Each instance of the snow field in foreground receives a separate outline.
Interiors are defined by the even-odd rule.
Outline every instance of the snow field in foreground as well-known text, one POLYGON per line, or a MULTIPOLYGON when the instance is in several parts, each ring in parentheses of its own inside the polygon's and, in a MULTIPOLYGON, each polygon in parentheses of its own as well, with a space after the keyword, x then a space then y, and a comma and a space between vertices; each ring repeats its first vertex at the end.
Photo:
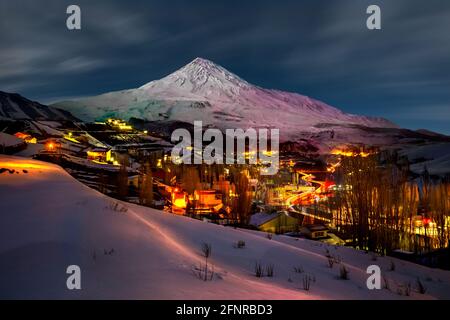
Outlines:
POLYGON ((0 156, 0 168, 15 169, 15 173, 3 172, 0 177, 0 298, 8 298, 165 299, 429 299, 450 297, 450 272, 431 269, 388 257, 378 257, 348 248, 328 246, 317 242, 275 235, 270 241, 264 233, 220 226, 119 201, 105 196, 75 180, 61 168, 52 164, 18 157, 0 156), (366 286, 366 268, 373 264, 379 265, 391 289, 368 290, 366 286), (204 242, 211 244, 212 254, 207 263, 215 272, 212 281, 202 281, 196 275, 200 266, 204 266, 201 247, 204 242), (80 265, 82 290, 68 290, 66 286, 66 267, 73 264, 80 265), (273 266, 275 276, 256 278, 255 263, 261 264, 265 275, 267 267, 273 266), (350 271, 348 280, 339 280, 339 270, 342 264, 350 271), (427 289, 426 294, 419 294, 415 289, 418 276, 427 289), (329 254, 343 262, 328 266, 327 249, 329 254), (303 290, 303 280, 307 277, 312 278, 309 291, 303 290), (399 295, 398 291, 404 290, 411 283, 410 296, 399 295), (235 244, 240 240, 245 242, 245 247, 239 250, 235 244), (392 261, 395 265, 395 271, 389 271, 392 261))

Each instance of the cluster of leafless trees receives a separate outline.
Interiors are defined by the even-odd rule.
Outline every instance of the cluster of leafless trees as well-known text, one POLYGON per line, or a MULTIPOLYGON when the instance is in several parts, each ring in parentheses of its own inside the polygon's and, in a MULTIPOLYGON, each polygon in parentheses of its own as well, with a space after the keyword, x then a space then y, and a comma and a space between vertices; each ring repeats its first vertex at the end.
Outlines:
POLYGON ((448 246, 449 239, 450 193, 450 182, 444 179, 432 180, 427 174, 417 177, 413 177, 410 172, 408 162, 395 153, 387 152, 364 157, 359 156, 351 157, 344 157, 336 174, 341 183, 334 195, 327 200, 327 210, 332 213, 333 223, 339 231, 352 238, 354 246, 361 249, 387 254, 396 249, 400 249, 417 252, 427 251, 437 248, 444 248, 448 246))

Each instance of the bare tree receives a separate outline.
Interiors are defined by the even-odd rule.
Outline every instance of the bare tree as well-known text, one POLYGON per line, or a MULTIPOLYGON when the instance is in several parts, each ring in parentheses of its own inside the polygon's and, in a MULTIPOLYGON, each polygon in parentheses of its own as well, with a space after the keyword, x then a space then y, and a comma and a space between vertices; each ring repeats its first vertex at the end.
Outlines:
POLYGON ((237 196, 235 200, 234 210, 237 214, 237 218, 238 218, 240 222, 244 223, 248 222, 251 204, 251 194, 249 188, 249 181, 247 176, 244 172, 240 171, 236 171, 234 174, 234 182, 237 196))
POLYGON ((147 206, 151 206, 153 202, 153 183, 152 170, 149 162, 147 161, 144 165, 140 173, 140 180, 139 197, 139 203, 147 206))
POLYGON ((124 157, 120 165, 120 167, 117 179, 117 193, 119 198, 121 199, 125 199, 128 194, 128 169, 127 171, 128 163, 128 158, 124 157))

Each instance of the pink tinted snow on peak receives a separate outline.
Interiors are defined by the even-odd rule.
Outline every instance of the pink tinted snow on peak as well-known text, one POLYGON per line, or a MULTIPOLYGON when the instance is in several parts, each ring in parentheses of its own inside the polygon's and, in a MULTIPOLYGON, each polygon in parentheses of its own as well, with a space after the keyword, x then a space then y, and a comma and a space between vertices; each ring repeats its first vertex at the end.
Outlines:
POLYGON ((191 97, 197 99, 221 99, 225 97, 237 97, 240 93, 240 89, 252 87, 249 83, 222 67, 208 60, 201 58, 196 58, 191 62, 173 73, 159 80, 153 81, 144 85, 139 89, 144 89, 150 95, 159 94, 166 98, 177 98, 182 99, 187 97, 191 97))

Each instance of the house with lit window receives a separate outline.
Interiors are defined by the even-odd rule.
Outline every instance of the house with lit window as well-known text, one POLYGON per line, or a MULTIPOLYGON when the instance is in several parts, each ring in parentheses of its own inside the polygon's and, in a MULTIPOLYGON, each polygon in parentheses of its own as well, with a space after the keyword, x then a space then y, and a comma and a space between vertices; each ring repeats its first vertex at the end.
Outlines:
POLYGON ((296 231, 299 229, 300 220, 295 216, 286 211, 278 211, 270 214, 264 213, 257 213, 251 216, 250 224, 256 227, 260 230, 265 232, 276 233, 284 233, 296 231))
POLYGON ((222 198, 222 193, 215 190, 195 190, 193 196, 193 202, 195 205, 195 211, 198 213, 208 213, 217 212, 223 207, 222 198))
POLYGON ((43 152, 49 154, 59 154, 61 150, 61 143, 57 140, 52 139, 48 139, 44 141, 44 147, 43 152))
POLYGON ((90 160, 101 162, 112 162, 111 149, 104 148, 100 148, 96 147, 98 148, 94 148, 87 150, 87 158, 90 160))
POLYGON ((172 213, 179 214, 181 215, 186 213, 186 209, 188 200, 187 194, 180 188, 176 187, 171 189, 172 212, 172 213))
POLYGON ((133 127, 123 120, 119 119, 109 118, 111 119, 107 119, 106 124, 113 128, 114 129, 121 131, 133 131, 133 127))
POLYGON ((305 225, 302 229, 301 231, 306 237, 314 240, 319 239, 327 238, 328 234, 329 228, 322 224, 312 224, 310 225, 305 225))

